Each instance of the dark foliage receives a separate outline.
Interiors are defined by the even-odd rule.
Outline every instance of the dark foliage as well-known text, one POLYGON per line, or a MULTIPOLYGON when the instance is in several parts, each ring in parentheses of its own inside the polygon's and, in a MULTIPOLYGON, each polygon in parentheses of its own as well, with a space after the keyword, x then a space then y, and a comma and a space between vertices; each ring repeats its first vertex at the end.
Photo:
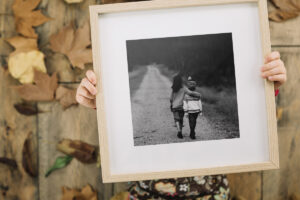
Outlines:
POLYGON ((161 64, 167 66, 169 69, 177 71, 186 76, 190 75, 197 81, 198 85, 213 86, 235 86, 234 57, 233 53, 232 34, 230 33, 224 33, 220 34, 214 34, 190 36, 174 37, 136 40, 130 40, 126 42, 127 48, 128 63, 129 71, 131 71, 137 66, 145 65, 153 63, 161 64))

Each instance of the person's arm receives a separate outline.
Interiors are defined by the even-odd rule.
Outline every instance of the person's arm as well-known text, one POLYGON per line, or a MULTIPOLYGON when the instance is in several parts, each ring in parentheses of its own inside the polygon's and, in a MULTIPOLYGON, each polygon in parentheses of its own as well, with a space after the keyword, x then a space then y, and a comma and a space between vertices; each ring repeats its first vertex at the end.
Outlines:
POLYGON ((201 97, 201 94, 198 92, 189 90, 188 88, 184 87, 185 94, 187 94, 194 97, 201 97))

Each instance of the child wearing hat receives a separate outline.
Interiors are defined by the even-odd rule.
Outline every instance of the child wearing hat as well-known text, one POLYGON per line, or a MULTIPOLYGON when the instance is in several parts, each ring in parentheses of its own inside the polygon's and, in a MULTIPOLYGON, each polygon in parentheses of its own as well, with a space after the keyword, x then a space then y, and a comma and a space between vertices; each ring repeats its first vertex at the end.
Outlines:
MULTIPOLYGON (((184 100, 183 103, 183 107, 184 111, 188 117, 190 129, 190 138, 192 139, 196 139, 195 135, 196 135, 195 131, 197 120, 199 113, 202 115, 202 105, 201 98, 199 97, 192 96, 188 94, 185 94, 184 100)), ((193 81, 191 77, 188 77, 187 86, 189 90, 194 91, 195 91, 197 85, 195 81, 193 81)))

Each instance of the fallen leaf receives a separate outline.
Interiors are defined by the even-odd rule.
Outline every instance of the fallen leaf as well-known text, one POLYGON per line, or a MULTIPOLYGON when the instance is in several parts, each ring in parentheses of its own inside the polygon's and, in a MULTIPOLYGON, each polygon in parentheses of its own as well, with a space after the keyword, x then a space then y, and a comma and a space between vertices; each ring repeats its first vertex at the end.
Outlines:
POLYGON ((59 86, 56 90, 56 100, 59 100, 60 103, 63 107, 65 109, 71 106, 71 105, 75 105, 78 104, 75 97, 76 95, 76 89, 69 89, 62 86, 59 86))
POLYGON ((68 155, 67 156, 63 156, 57 157, 55 162, 53 166, 47 170, 47 171, 45 175, 45 177, 47 177, 54 171, 65 167, 66 166, 72 161, 73 157, 68 155))
POLYGON ((5 164, 15 169, 17 168, 17 164, 15 160, 8 158, 4 157, 0 157, 0 163, 5 164))
POLYGON ((35 149, 34 150, 34 145, 32 141, 33 140, 32 136, 32 132, 30 132, 27 137, 24 143, 22 153, 22 163, 23 167, 28 174, 33 177, 37 177, 38 173, 37 166, 37 162, 36 157, 34 153, 35 149))
POLYGON ((17 79, 22 83, 32 83, 34 78, 34 70, 37 70, 46 73, 46 69, 44 61, 44 54, 38 50, 37 43, 36 39, 30 39, 18 36, 6 39, 7 42, 15 48, 15 50, 9 55, 8 62, 8 66, 9 72, 13 77, 17 79))
POLYGON ((300 193, 294 193, 296 194, 292 194, 290 198, 290 200, 299 200, 300 198, 300 193))
POLYGON ((22 98, 28 101, 49 101, 54 99, 54 94, 58 85, 57 82, 57 78, 56 73, 53 73, 51 77, 49 76, 45 73, 35 70, 34 73, 34 80, 35 84, 25 84, 20 86, 16 86, 14 87, 15 89, 22 98))
POLYGON ((273 21, 280 22, 297 17, 300 14, 296 11, 285 11, 278 9, 269 13, 269 19, 273 21))
POLYGON ((271 1, 275 6, 275 7, 280 9, 283 10, 289 11, 294 10, 300 10, 300 0, 271 0, 271 1))
POLYGON ((37 39, 21 37, 22 36, 16 36, 14 37, 13 37, 5 39, 8 43, 14 47, 16 49, 9 55, 14 55, 22 52, 22 53, 34 50, 38 50, 37 39))
POLYGON ((65 2, 69 3, 67 4, 79 3, 83 1, 84 0, 65 0, 65 2))
POLYGON ((93 163, 97 162, 97 151, 96 147, 87 143, 78 140, 62 139, 57 145, 57 149, 62 152, 66 154, 74 157, 80 161, 84 163, 93 163))
POLYGON ((72 66, 77 67, 81 69, 84 69, 84 64, 93 62, 92 61, 92 52, 91 48, 87 48, 91 45, 90 36, 90 31, 89 24, 87 23, 81 28, 79 28, 75 31, 72 24, 69 25, 61 29, 58 33, 51 36, 50 39, 50 47, 54 52, 58 52, 63 54, 67 56, 72 65, 72 66))
POLYGON ((38 26, 50 20, 51 19, 45 16, 41 13, 41 10, 33 10, 39 5, 40 1, 41 0, 15 0, 12 6, 13 11, 15 19, 15 23, 17 32, 27 37, 33 38, 37 38, 37 34, 35 32, 33 28, 34 27, 38 26))
POLYGON ((62 196, 61 200, 75 200, 73 199, 80 200, 97 200, 97 192, 93 190, 93 189, 90 185, 86 185, 85 187, 80 190, 81 189, 71 189, 66 187, 62 187, 62 196))
POLYGON ((269 19, 274 21, 279 22, 285 21, 289 19, 297 17, 300 13, 300 0, 271 0, 271 1, 274 5, 277 8, 273 11, 269 12, 269 19))
POLYGON ((39 112, 38 111, 36 107, 36 106, 24 103, 17 103, 19 104, 14 104, 14 107, 20 114, 28 116, 35 115, 39 112))
POLYGON ((110 200, 129 200, 129 192, 128 192, 124 191, 126 192, 121 192, 117 194, 110 198, 110 200))

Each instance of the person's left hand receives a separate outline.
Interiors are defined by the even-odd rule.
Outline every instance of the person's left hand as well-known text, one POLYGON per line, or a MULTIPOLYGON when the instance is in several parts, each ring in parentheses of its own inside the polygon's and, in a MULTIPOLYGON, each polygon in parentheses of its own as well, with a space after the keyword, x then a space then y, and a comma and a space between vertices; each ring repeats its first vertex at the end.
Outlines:
POLYGON ((278 89, 282 84, 286 82, 287 79, 286 70, 284 63, 280 58, 280 53, 276 51, 274 51, 266 56, 265 59, 265 63, 261 68, 261 75, 262 77, 274 82, 275 89, 278 89))

